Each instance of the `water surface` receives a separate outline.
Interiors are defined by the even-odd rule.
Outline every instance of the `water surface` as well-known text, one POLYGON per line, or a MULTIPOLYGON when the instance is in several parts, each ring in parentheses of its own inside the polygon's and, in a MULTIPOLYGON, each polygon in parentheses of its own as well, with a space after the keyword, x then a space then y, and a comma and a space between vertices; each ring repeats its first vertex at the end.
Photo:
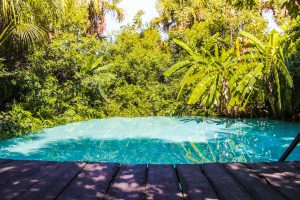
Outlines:
MULTIPOLYGON (((40 160, 67 161, 88 161, 111 162, 129 163, 133 164, 140 163, 168 163, 172 164, 185 163, 222 162, 231 162, 276 161, 282 154, 300 130, 300 123, 269 120, 242 120, 215 118, 185 117, 144 117, 140 118, 117 118, 99 119, 69 124, 55 127, 43 130, 41 133, 7 140, 0 142, 0 158, 40 160)), ((297 148, 295 152, 289 157, 289 160, 300 160, 300 148, 297 148)))

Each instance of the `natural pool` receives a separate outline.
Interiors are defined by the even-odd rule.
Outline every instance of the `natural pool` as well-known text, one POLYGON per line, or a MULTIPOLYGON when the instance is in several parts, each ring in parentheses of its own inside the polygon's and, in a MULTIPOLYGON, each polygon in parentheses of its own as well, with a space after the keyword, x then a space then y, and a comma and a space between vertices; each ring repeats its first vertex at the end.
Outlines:
MULTIPOLYGON (((300 130, 300 123, 269 120, 242 120, 215 118, 185 117, 143 117, 139 118, 116 118, 100 119, 74 123, 47 129, 38 134, 15 138, 0 142, 0 158, 44 160, 65 161, 91 161, 112 162, 129 163, 133 164, 138 163, 191 163, 212 162, 216 161, 223 162, 240 161, 238 162, 265 161, 276 161, 288 146, 296 135, 300 130)), ((300 148, 296 148, 288 160, 300 160, 300 148)))

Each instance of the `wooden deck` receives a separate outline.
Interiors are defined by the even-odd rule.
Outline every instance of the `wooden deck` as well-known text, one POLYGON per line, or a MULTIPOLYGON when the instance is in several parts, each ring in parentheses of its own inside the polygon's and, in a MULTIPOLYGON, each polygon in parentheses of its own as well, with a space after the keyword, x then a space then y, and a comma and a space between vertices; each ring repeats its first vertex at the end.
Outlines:
POLYGON ((195 200, 208 199, 220 199, 233 200, 238 199, 242 200, 253 199, 275 200, 278 199, 300 199, 300 162, 249 163, 231 163, 225 164, 215 163, 196 165, 123 165, 111 163, 61 162, 26 161, 0 160, 0 200, 15 199, 41 200, 48 199, 71 200, 80 199, 84 200, 97 199, 117 200, 121 199, 172 200, 191 199, 195 200))

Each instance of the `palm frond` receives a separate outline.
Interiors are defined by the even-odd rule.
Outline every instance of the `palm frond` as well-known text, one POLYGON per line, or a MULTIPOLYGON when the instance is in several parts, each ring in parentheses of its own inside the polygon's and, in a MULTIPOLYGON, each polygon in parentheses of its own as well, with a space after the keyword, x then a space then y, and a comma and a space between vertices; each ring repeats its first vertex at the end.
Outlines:
POLYGON ((114 18, 119 22, 122 22, 125 16, 124 14, 124 10, 121 8, 116 5, 118 4, 106 4, 105 7, 106 13, 110 13, 113 17, 114 18))
POLYGON ((15 18, 17 13, 17 11, 19 7, 19 0, 0 0, 0 4, 2 9, 0 10, 0 14, 1 12, 3 18, 2 20, 8 19, 11 20, 15 18))
POLYGON ((45 29, 41 27, 37 26, 33 24, 25 23, 18 23, 20 24, 16 24, 14 30, 12 31, 12 35, 13 43, 23 48, 24 47, 33 45, 37 43, 43 42, 47 36, 45 29))
POLYGON ((180 40, 176 39, 173 39, 174 42, 183 48, 194 58, 194 57, 198 57, 200 55, 196 53, 188 46, 188 45, 180 40))
POLYGON ((177 100, 179 100, 182 95, 184 91, 184 89, 187 84, 187 80, 194 71, 197 66, 193 65, 195 66, 191 66, 184 75, 180 83, 180 90, 177 96, 177 100))
POLYGON ((13 24, 14 22, 14 20, 12 20, 9 25, 6 26, 2 32, 1 34, 0 32, 0 46, 9 38, 14 28, 13 24))

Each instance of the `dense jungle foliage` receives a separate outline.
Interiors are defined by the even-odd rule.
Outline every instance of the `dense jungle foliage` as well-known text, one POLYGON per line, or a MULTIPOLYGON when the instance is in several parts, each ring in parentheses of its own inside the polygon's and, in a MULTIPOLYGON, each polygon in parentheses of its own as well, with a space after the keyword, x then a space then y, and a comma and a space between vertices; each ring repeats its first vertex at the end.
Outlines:
POLYGON ((142 23, 143 10, 138 12, 131 23, 111 35, 105 35, 107 14, 114 16, 116 21, 123 21, 125 12, 117 6, 121 0, 0 0, 0 138, 4 138, 36 131, 46 127, 82 120, 115 116, 159 116, 202 115, 236 117, 268 117, 291 120, 300 120, 300 8, 299 1, 293 0, 268 1, 252 0, 157 0, 157 8, 159 16, 146 25, 142 23), (261 13, 267 10, 272 11, 277 22, 285 34, 274 31, 266 31, 267 24, 261 13))

